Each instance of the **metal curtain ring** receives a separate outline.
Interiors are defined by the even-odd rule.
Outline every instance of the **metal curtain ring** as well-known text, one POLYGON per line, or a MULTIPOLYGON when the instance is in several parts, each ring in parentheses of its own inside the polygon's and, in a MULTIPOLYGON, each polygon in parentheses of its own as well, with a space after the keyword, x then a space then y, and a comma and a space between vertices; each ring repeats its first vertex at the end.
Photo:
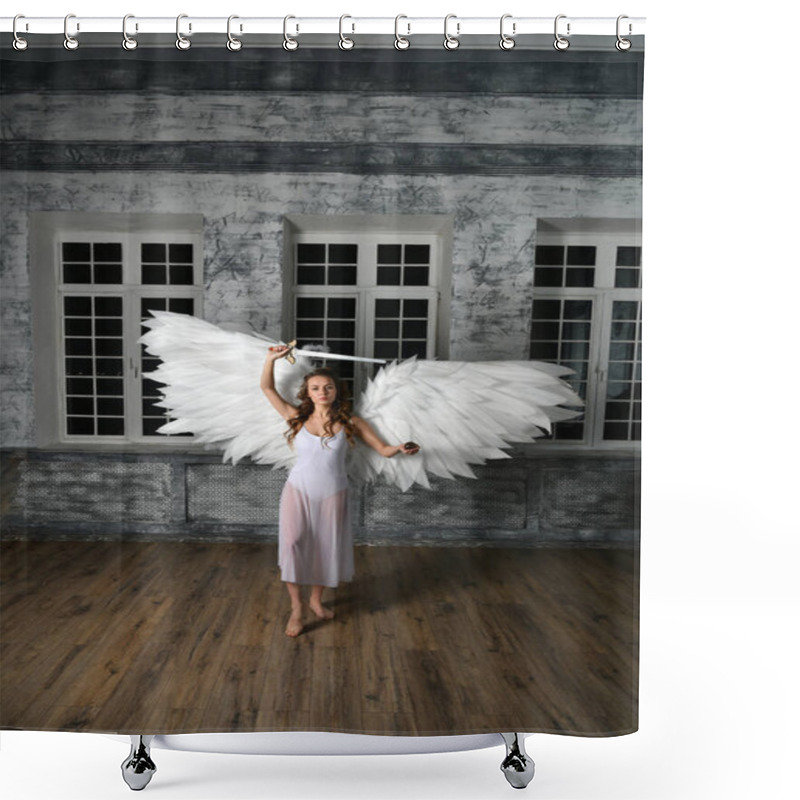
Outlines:
POLYGON ((512 36, 508 36, 504 31, 504 24, 505 20, 511 18, 512 14, 504 14, 500 20, 500 38, 499 45, 501 49, 506 50, 512 49, 516 43, 512 37, 516 32, 516 24, 512 22, 512 36))
POLYGON ((291 15, 287 15, 284 19, 283 32, 284 37, 283 48, 288 51, 294 51, 299 47, 299 43, 296 39, 289 36, 287 29, 287 24, 290 19, 295 19, 295 17, 291 15))
MULTIPOLYGON (((127 33, 127 20, 136 18, 131 13, 124 16, 122 24, 122 29, 123 39, 121 43, 122 47, 127 51, 131 51, 137 48, 138 44, 138 41, 127 33)), ((138 23, 136 27, 138 31, 138 23)))
MULTIPOLYGON (((620 33, 620 24, 622 19, 628 19, 627 15, 621 15, 617 18, 616 31, 617 40, 615 46, 617 50, 623 52, 631 49, 632 43, 629 39, 623 38, 620 33)), ((629 36, 632 30, 632 27, 629 22, 628 29, 629 27, 629 36)))
MULTIPOLYGON (((68 22, 70 18, 75 18, 76 14, 66 14, 64 22, 64 48, 68 50, 74 50, 78 48, 79 44, 78 40, 70 35, 68 31, 68 22)), ((79 30, 79 25, 76 25, 76 30, 79 30)))
MULTIPOLYGON (((25 19, 24 15, 19 14, 14 16, 12 29, 13 33, 13 40, 12 45, 16 51, 22 51, 28 48, 28 41, 20 36, 17 31, 17 21, 20 19, 25 19)), ((26 24, 26 31, 27 29, 27 22, 26 24)))
POLYGON ((234 37, 231 32, 231 24, 234 19, 239 19, 239 17, 235 15, 231 15, 228 19, 227 26, 227 32, 228 40, 226 45, 229 50, 233 52, 240 50, 243 45, 242 41, 234 37))
POLYGON ((460 31, 460 23, 456 22, 456 35, 454 36, 448 33, 448 23, 450 19, 457 18, 455 14, 449 14, 445 17, 444 24, 444 37, 443 46, 449 50, 454 50, 458 48, 461 43, 457 37, 460 31))
MULTIPOLYGON (((565 51, 570 45, 569 40, 560 35, 558 29, 559 20, 567 18, 565 14, 560 14, 555 17, 554 28, 554 33, 555 37, 554 44, 555 49, 559 51, 565 51)), ((570 24, 568 21, 567 26, 567 37, 570 33, 570 24)))
MULTIPOLYGON (((180 32, 180 25, 181 19, 188 18, 188 14, 179 14, 176 20, 176 47, 180 50, 188 50, 191 45, 191 41, 180 32)), ((188 29, 191 31, 191 22, 188 29)))
MULTIPOLYGON (((407 15, 398 15, 395 19, 395 38, 394 47, 398 50, 405 50, 410 47, 410 43, 409 39, 400 36, 399 31, 399 19, 407 19, 407 15)), ((410 35, 410 24, 407 23, 408 30, 407 35, 410 35)))
MULTIPOLYGON (((354 41, 351 39, 346 37, 343 32, 343 23, 345 19, 352 19, 351 15, 345 14, 340 17, 339 24, 339 37, 340 37, 338 45, 341 50, 351 50, 354 46, 354 41)), ((354 32, 354 24, 351 25, 354 32)))

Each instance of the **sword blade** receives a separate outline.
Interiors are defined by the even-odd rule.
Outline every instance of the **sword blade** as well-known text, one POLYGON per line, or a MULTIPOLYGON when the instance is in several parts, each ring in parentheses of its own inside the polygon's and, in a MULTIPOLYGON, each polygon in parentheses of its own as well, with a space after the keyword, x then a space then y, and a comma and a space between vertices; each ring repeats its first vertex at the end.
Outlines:
POLYGON ((386 364, 386 359, 378 359, 343 355, 321 351, 311 351, 296 349, 291 352, 296 355, 300 355, 314 358, 323 359, 339 360, 386 364))

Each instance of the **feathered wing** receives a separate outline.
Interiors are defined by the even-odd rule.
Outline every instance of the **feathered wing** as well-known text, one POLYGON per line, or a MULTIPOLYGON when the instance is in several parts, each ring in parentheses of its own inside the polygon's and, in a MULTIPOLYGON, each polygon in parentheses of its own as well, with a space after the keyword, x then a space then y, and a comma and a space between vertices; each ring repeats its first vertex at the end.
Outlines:
POLYGON ((509 458, 504 449, 515 443, 529 442, 551 430, 551 423, 572 418, 580 414, 558 406, 583 406, 582 400, 561 378, 573 371, 557 365, 533 361, 452 362, 410 359, 402 362, 394 362, 381 370, 362 395, 355 413, 365 419, 385 441, 394 444, 412 440, 421 445, 419 454, 412 456, 399 455, 387 460, 369 447, 358 447, 352 456, 350 476, 370 483, 380 477, 406 491, 415 483, 429 487, 428 474, 446 478, 475 477, 470 465, 481 464, 490 459, 509 458))
MULTIPOLYGON (((292 466, 296 456, 285 440, 286 422, 271 405, 260 388, 260 377, 269 347, 278 343, 266 338, 222 329, 197 317, 165 311, 152 311, 153 318, 144 320, 142 324, 150 329, 139 340, 151 354, 160 358, 163 362, 147 376, 162 383, 163 400, 155 404, 167 409, 173 419, 158 429, 162 433, 193 432, 196 441, 224 451, 223 460, 236 463, 248 455, 255 463, 284 467, 292 466)), ((275 363, 275 381, 278 392, 289 402, 294 402, 309 360, 298 356, 298 363, 292 367, 284 358, 275 363)))

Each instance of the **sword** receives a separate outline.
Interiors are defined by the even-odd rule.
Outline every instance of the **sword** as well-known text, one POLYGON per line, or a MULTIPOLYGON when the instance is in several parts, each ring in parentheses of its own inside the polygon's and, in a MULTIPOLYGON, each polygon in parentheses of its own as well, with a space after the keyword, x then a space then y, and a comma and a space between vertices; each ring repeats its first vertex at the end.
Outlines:
MULTIPOLYGON (((324 351, 295 349, 296 340, 293 340, 286 345, 289 349, 284 356, 290 364, 294 364, 296 361, 295 355, 300 355, 314 358, 372 363, 386 364, 386 360, 337 354, 324 351)), ((268 348, 274 351, 274 347, 268 348)))

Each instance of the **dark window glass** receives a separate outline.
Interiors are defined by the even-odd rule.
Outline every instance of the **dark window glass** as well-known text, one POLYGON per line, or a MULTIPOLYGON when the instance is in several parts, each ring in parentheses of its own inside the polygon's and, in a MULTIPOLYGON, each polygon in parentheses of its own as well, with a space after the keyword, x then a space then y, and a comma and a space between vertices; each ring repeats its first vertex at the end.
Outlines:
POLYGON ((297 260, 298 264, 325 264, 325 244, 297 244, 297 260))
POLYGON ((593 268, 580 269, 572 268, 566 269, 566 286, 571 287, 593 287, 595 271, 593 268))
POLYGON ((94 391, 93 380, 90 378, 67 378, 66 383, 66 391, 68 395, 93 395, 94 391))
POLYGON ((98 398, 97 405, 97 414, 103 416, 122 416, 124 413, 124 402, 122 398, 98 398))
POLYGON ((88 264, 63 264, 63 283, 79 283, 86 284, 91 283, 91 266, 88 264))
POLYGON ((160 396, 163 388, 163 384, 148 378, 144 378, 142 381, 142 394, 151 397, 160 396))
POLYGON ((122 258, 122 243, 114 242, 112 243, 94 243, 94 262, 121 262, 122 258))
POLYGON ((405 320, 403 323, 403 338, 425 339, 427 335, 427 322, 424 320, 405 320))
POLYGON ((149 358, 143 357, 141 361, 141 369, 142 373, 154 372, 158 367, 161 362, 156 358, 149 358))
POLYGON ((564 320, 591 320, 592 312, 592 300, 564 300, 564 320))
POLYGON ((428 300, 424 299, 420 300, 416 299, 405 299, 403 307, 404 317, 409 318, 427 318, 428 312, 428 300))
POLYGON ((611 329, 611 338, 614 340, 626 340, 631 341, 635 340, 636 326, 634 322, 612 322, 611 329))
POLYGON ((379 266, 377 272, 377 281, 378 285, 391 285, 398 286, 401 282, 401 267, 395 267, 379 266))
POLYGON ((159 417, 160 418, 142 418, 142 427, 143 435, 150 436, 157 436, 162 435, 157 433, 158 428, 165 424, 163 418, 159 417))
POLYGON ((193 245, 184 243, 169 244, 169 259, 172 264, 193 264, 193 245))
POLYGON ((541 245, 536 247, 535 252, 535 264, 538 266, 548 266, 563 265, 564 261, 564 246, 541 245))
POLYGON ((637 301, 617 301, 613 302, 612 320, 635 320, 637 316, 638 306, 637 301))
POLYGON ((97 420, 97 435, 120 436, 124 434, 124 421, 122 418, 112 417, 99 417, 97 420))
POLYGON ((141 259, 142 263, 166 263, 166 244, 141 244, 141 259))
POLYGON ((300 338, 312 340, 316 339, 320 340, 324 338, 324 320, 298 320, 296 326, 296 336, 300 338))
POLYGON ((342 320, 332 320, 328 322, 327 333, 328 337, 347 338, 355 338, 355 322, 342 320))
POLYGON ((596 262, 596 246, 569 246, 567 249, 567 266, 594 266, 596 262))
POLYGON ((123 343, 121 338, 106 338, 102 339, 97 339, 95 343, 96 351, 96 355, 101 356, 121 356, 123 353, 123 343))
POLYGON ((613 342, 610 344, 609 357, 610 361, 633 361, 635 354, 635 344, 632 342, 613 342))
POLYGON ((94 419, 91 417, 67 417, 67 435, 94 435, 94 419))
MULTIPOLYGON (((570 381, 586 381, 588 374, 588 362, 584 361, 576 361, 572 362, 567 360, 559 362, 564 366, 572 370, 574 374, 568 377, 570 381)), ((582 393, 581 396, 585 396, 582 393)))
POLYGON ((296 307, 297 316, 303 318, 315 317, 320 318, 324 317, 325 307, 325 302, 324 298, 315 298, 297 297, 296 307))
POLYGON ((555 361, 558 357, 558 342, 534 342, 531 343, 530 358, 536 360, 550 360, 555 361))
POLYGON ((375 316, 381 318, 398 318, 400 315, 400 300, 392 299, 377 299, 375 303, 375 316))
POLYGON ((566 360, 577 360, 575 361, 587 360, 589 356, 589 342, 562 342, 561 349, 560 358, 566 360))
POLYGON ((557 340, 559 337, 559 326, 557 322, 534 322, 532 326, 532 338, 536 340, 557 340))
POLYGON ((348 339, 328 339, 327 344, 330 348, 331 352, 343 355, 355 355, 355 342, 348 339))
POLYGON ((630 394, 631 384, 626 382, 609 382, 607 385, 607 398, 621 400, 630 398, 630 394))
POLYGON ((69 356, 88 356, 92 355, 92 339, 68 338, 65 341, 65 354, 69 356))
POLYGON ((399 356, 398 343, 395 341, 376 341, 374 344, 374 358, 395 359, 399 356))
POLYGON ((355 319, 355 299, 351 298, 329 298, 328 303, 328 314, 329 318, 334 318, 355 319))
POLYGON ((95 319, 95 335, 100 336, 122 336, 122 319, 95 319))
POLYGON ((64 298, 64 312, 65 316, 91 316, 92 312, 91 297, 74 297, 68 296, 64 298))
POLYGON ((609 440, 627 440, 628 436, 629 426, 627 422, 606 422, 604 425, 604 439, 609 440))
POLYGON ((123 374, 123 359, 119 358, 96 358, 96 365, 97 375, 108 376, 118 376, 123 374))
POLYGON ((569 421, 567 422, 560 422, 553 427, 556 434, 554 438, 558 440, 581 441, 583 437, 584 426, 582 422, 577 422, 569 421))
POLYGON ((357 263, 357 255, 358 247, 354 244, 331 244, 329 247, 329 264, 347 264, 352 265, 357 263))
POLYGON ((142 397, 142 415, 154 417, 165 415, 165 410, 155 405, 156 402, 160 402, 159 398, 154 398, 142 397))
POLYGON ((396 338, 399 336, 399 322, 396 320, 377 320, 376 318, 374 328, 374 337, 379 339, 396 338))
POLYGON ((95 297, 95 316, 118 317, 122 316, 122 297, 95 297))
POLYGON ((377 263, 379 264, 398 265, 402 263, 402 246, 398 244, 384 245, 377 245, 377 263))
POLYGON ((299 285, 325 285, 325 272, 326 268, 323 266, 298 266, 298 276, 297 280, 299 285))
POLYGON ((405 250, 405 263, 408 264, 428 265, 430 262, 430 245, 406 245, 405 250))
POLYGON ((427 351, 427 345, 425 342, 411 341, 404 341, 402 344, 402 358, 409 358, 413 356, 416 356, 420 358, 425 358, 427 351))
POLYGON ((180 313, 190 315, 194 314, 194 298, 169 298, 169 310, 175 313, 180 313))
POLYGON ((167 310, 167 303, 166 298, 158 298, 149 297, 141 299, 141 316, 145 318, 150 316, 149 312, 152 310, 161 310, 159 311, 167 310))
POLYGON ((357 281, 357 274, 356 267, 350 266, 330 266, 328 272, 328 285, 356 285, 357 281))
POLYGON ((407 286, 427 286, 429 281, 429 267, 406 267, 404 271, 403 284, 407 286))
POLYGON ((559 320, 561 312, 561 302, 558 300, 535 300, 533 303, 533 318, 539 320, 559 320))
POLYGON ((66 336, 91 336, 92 332, 92 326, 91 319, 85 318, 67 318, 64 322, 64 330, 66 336))
POLYGON ((192 285, 194 281, 194 270, 192 264, 171 264, 169 268, 169 283, 175 285, 192 285))
POLYGON ((616 266, 621 267, 641 267, 641 247, 635 246, 618 246, 616 254, 616 266))
POLYGON ((141 280, 143 284, 158 285, 165 285, 167 282, 167 271, 165 265, 151 264, 143 264, 141 270, 141 280))
POLYGON ((606 405, 605 418, 610 421, 619 420, 628 420, 630 415, 630 407, 628 403, 620 402, 608 402, 606 405))
MULTIPOLYGON (((96 382, 96 394, 99 396, 123 396, 123 382, 121 379, 113 378, 98 378, 96 382)), ((147 382, 152 383, 152 381, 147 382)))
POLYGON ((589 323, 575 322, 565 322, 562 327, 562 338, 566 340, 590 340, 590 335, 591 326, 589 323))
POLYGON ((65 359, 66 365, 66 374, 71 376, 75 375, 80 376, 93 375, 93 363, 91 358, 83 358, 69 357, 65 359))
POLYGON ((90 416, 94 414, 94 397, 79 397, 67 396, 67 415, 88 415, 90 416))
POLYGON ((563 268, 537 267, 535 270, 534 279, 535 285, 539 287, 559 287, 563 285, 564 276, 564 272, 563 268))
POLYGON ((101 265, 95 264, 94 271, 94 282, 97 284, 122 284, 122 266, 115 264, 101 265))
POLYGON ((70 243, 66 242, 62 244, 62 262, 76 261, 81 262, 89 262, 91 259, 91 249, 89 243, 70 243))
POLYGON ((639 286, 640 269, 620 268, 615 269, 615 288, 638 288, 639 286))

